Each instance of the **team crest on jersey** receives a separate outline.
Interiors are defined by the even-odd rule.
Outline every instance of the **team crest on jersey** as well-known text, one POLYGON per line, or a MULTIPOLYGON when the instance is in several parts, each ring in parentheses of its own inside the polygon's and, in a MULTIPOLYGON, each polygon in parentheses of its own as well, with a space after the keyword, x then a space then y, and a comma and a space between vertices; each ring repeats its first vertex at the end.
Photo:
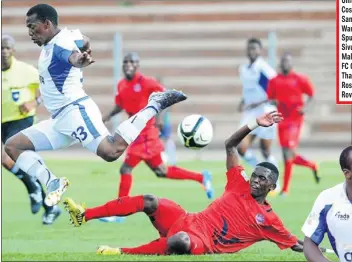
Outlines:
POLYGON ((140 92, 141 90, 141 85, 138 83, 134 85, 133 88, 135 92, 140 92))
POLYGON ((264 224, 265 218, 264 220, 264 215, 262 214, 257 214, 256 216, 256 220, 257 224, 264 224))
POLYGON ((17 102, 18 101, 20 96, 20 92, 18 91, 12 91, 12 98, 14 102, 17 102))

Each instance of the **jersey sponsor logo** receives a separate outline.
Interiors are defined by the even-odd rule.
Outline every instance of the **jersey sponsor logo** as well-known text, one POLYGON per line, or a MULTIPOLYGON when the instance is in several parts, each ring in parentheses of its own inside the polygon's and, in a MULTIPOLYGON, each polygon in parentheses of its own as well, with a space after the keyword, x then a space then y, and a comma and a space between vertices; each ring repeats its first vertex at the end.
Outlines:
POLYGON ((335 217, 339 218, 338 219, 346 221, 347 220, 350 218, 349 214, 345 213, 346 214, 342 214, 342 213, 338 211, 335 215, 335 217))
POLYGON ((140 92, 141 90, 141 85, 138 83, 133 86, 133 90, 136 92, 140 92))
POLYGON ((19 100, 20 96, 20 92, 17 90, 13 90, 11 91, 12 93, 12 98, 14 102, 17 102, 19 100))
POLYGON ((265 220, 264 216, 265 215, 261 214, 258 213, 255 218, 258 225, 259 224, 264 224, 265 220))
POLYGON ((222 231, 219 233, 217 229, 214 229, 214 231, 212 237, 214 245, 218 245, 219 243, 223 245, 228 245, 236 243, 238 243, 241 241, 237 238, 233 237, 229 239, 230 238, 226 238, 228 231, 228 224, 225 218, 223 217, 222 216, 223 224, 222 231))

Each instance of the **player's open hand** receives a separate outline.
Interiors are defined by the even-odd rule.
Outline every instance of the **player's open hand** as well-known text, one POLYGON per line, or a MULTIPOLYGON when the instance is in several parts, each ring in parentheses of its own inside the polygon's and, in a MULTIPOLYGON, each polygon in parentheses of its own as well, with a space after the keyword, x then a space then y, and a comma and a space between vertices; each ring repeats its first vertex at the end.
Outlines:
POLYGON ((257 122, 259 126, 268 127, 273 125, 273 124, 281 122, 283 119, 282 115, 281 113, 276 111, 272 111, 272 112, 267 113, 262 116, 257 118, 257 122))

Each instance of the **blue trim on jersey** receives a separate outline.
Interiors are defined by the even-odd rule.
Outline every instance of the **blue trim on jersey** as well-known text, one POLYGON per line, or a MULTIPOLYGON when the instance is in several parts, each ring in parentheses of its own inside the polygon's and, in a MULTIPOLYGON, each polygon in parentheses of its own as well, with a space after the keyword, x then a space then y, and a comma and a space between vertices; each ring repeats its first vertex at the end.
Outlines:
POLYGON ((86 97, 83 97, 72 102, 64 106, 59 109, 52 115, 52 119, 53 119, 62 112, 65 108, 69 106, 69 105, 76 104, 89 98, 89 96, 84 96, 86 97))
POLYGON ((82 48, 84 44, 84 41, 82 40, 76 40, 74 41, 76 45, 78 48, 82 48))
POLYGON ((84 106, 76 102, 74 105, 78 105, 79 107, 80 112, 83 119, 89 131, 94 138, 95 139, 99 137, 100 135, 99 133, 93 124, 86 111, 84 106))
POLYGON ((258 84, 262 87, 265 92, 266 92, 268 85, 269 80, 267 76, 264 74, 262 73, 264 72, 260 72, 260 75, 258 84))
POLYGON ((72 66, 69 62, 69 58, 72 53, 72 51, 67 50, 55 44, 54 43, 52 59, 48 68, 48 71, 57 89, 60 93, 62 93, 63 85, 67 78, 72 67, 72 66))
POLYGON ((326 232, 328 232, 328 229, 326 220, 327 214, 331 208, 332 207, 331 203, 330 205, 326 205, 321 211, 319 215, 319 222, 318 226, 314 232, 311 237, 311 239, 315 244, 319 245, 322 241, 326 232))
POLYGON ((331 245, 336 255, 339 257, 338 253, 336 249, 336 241, 334 237, 334 235, 333 237, 331 233, 328 228, 327 226, 327 234, 331 245))

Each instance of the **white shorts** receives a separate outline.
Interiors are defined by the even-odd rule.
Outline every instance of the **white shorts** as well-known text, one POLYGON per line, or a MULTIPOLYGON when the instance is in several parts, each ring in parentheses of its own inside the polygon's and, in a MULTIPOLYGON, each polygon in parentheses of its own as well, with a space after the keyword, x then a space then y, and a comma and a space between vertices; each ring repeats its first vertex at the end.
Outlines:
MULTIPOLYGON (((276 107, 271 105, 262 105, 257 108, 250 110, 244 112, 242 118, 240 122, 240 126, 242 126, 246 125, 249 121, 249 120, 253 118, 258 118, 256 117, 261 116, 265 113, 272 112, 270 111, 276 110, 276 107)), ((254 135, 260 138, 260 139, 271 140, 275 139, 277 126, 275 123, 273 126, 269 127, 259 127, 253 130, 250 134, 254 135)))
POLYGON ((84 97, 62 108, 49 119, 40 122, 22 131, 23 134, 28 137, 35 147, 35 151, 53 150, 65 148, 77 143, 81 143, 83 147, 85 147, 92 152, 96 153, 98 147, 101 142, 109 133, 109 132, 102 121, 102 116, 100 110, 93 100, 88 97, 84 97))

